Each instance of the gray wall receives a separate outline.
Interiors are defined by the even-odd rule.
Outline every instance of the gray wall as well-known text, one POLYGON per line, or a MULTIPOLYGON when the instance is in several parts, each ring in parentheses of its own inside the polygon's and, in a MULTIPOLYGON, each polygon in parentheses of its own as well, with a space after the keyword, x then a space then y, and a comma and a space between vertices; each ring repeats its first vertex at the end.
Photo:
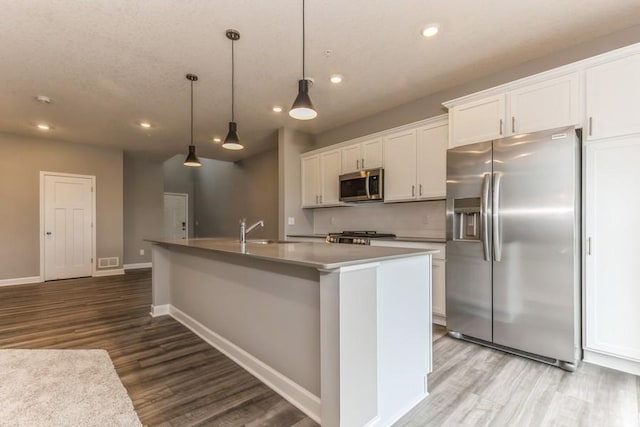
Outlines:
POLYGON ((231 236, 235 236, 238 225, 239 213, 242 209, 243 199, 242 189, 244 185, 240 168, 235 163, 208 159, 200 158, 202 166, 193 171, 195 195, 196 237, 231 236))
POLYGON ((0 279, 31 277, 40 275, 39 238, 40 225, 39 218, 39 171, 56 172, 96 176, 96 249, 98 258, 117 256, 122 264, 123 256, 123 153, 119 150, 31 137, 23 137, 0 133, 0 208, 0 279))
MULTIPOLYGON (((237 163, 242 173, 246 198, 244 198, 244 208, 246 213, 237 217, 247 217, 248 222, 252 223, 260 219, 264 219, 265 226, 252 232, 251 237, 271 238, 276 239, 278 235, 278 150, 272 150, 251 157, 237 163)), ((234 218, 236 229, 238 218, 234 218)))
POLYGON ((143 158, 125 153, 124 158, 123 179, 124 187, 123 191, 124 205, 124 264, 151 262, 151 244, 144 241, 145 238, 162 237, 163 231, 163 166, 162 162, 143 158), (145 251, 144 255, 139 254, 140 249, 145 251))
POLYGON ((184 156, 175 156, 164 163, 164 189, 171 192, 188 193, 190 202, 190 236, 201 237, 236 237, 239 230, 239 220, 246 218, 249 224, 259 220, 264 220, 265 226, 252 231, 250 238, 277 238, 278 220, 278 153, 275 149, 255 155, 236 163, 200 158, 202 166, 198 168, 188 168, 183 165, 184 156))
POLYGON ((474 81, 450 88, 345 125, 324 132, 316 136, 314 149, 349 140, 361 136, 410 123, 445 113, 446 109, 442 106, 443 102, 538 73, 632 44, 640 42, 640 25, 638 25, 591 41, 574 46, 551 55, 533 60, 488 76, 480 76, 474 81))
POLYGON ((312 147, 313 139, 311 135, 285 128, 280 128, 278 132, 278 216, 279 220, 278 235, 280 239, 284 239, 288 234, 308 234, 313 232, 313 209, 301 209, 301 173, 300 154, 307 151, 312 147), (288 218, 294 218, 295 225, 288 225, 288 218))

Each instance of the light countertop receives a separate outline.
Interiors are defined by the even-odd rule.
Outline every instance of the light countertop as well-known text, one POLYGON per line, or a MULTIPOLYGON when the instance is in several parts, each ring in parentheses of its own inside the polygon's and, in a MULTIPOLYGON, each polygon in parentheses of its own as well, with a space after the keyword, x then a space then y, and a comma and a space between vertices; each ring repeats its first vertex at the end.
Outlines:
POLYGON ((334 269, 347 266, 388 260, 420 255, 437 253, 437 250, 381 247, 360 245, 343 245, 335 244, 294 242, 262 244, 249 241, 243 246, 237 241, 226 238, 198 238, 196 239, 147 239, 147 241, 161 245, 173 246, 218 252, 271 261, 294 264, 321 269, 334 269))

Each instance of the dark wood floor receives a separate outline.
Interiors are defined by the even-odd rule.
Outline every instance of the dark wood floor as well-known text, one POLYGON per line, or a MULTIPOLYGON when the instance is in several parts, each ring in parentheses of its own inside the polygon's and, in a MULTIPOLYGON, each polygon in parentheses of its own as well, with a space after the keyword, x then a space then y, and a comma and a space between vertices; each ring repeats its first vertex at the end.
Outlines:
MULTIPOLYGON (((131 272, 123 276, 81 279, 0 288, 0 348, 46 348, 79 349, 102 348, 108 351, 142 422, 148 425, 279 426, 309 427, 316 424, 270 389, 170 317, 150 318, 149 313, 151 294, 150 271, 131 272)), ((631 427, 640 425, 640 378, 585 363, 573 374, 532 361, 443 336, 444 328, 435 326, 434 371, 429 377, 430 396, 399 421, 396 426, 618 426, 631 427)))
POLYGON ((107 349, 116 369, 131 398, 142 423, 149 425, 192 426, 199 425, 226 426, 291 426, 302 427, 318 425, 262 383, 169 316, 154 318, 149 317, 151 297, 150 271, 131 272, 123 276, 66 280, 42 284, 13 286, 0 288, 0 348, 107 349))

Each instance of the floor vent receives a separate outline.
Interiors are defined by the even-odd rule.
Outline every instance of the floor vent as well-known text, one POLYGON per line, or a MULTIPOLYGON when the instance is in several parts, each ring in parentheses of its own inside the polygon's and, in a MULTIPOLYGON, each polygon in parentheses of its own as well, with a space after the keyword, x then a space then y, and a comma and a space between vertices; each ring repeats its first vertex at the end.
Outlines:
POLYGON ((119 266, 119 257, 106 257, 104 258, 98 258, 98 268, 102 268, 117 267, 119 266))

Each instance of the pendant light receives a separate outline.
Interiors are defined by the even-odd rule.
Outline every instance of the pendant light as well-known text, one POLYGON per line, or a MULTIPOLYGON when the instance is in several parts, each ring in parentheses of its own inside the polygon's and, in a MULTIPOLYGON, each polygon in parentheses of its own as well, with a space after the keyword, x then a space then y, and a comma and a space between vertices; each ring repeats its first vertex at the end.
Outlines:
POLYGON ((188 154, 184 162, 185 166, 193 167, 197 167, 202 166, 196 154, 195 147, 193 140, 193 127, 194 129, 193 120, 194 116, 193 111, 193 82, 198 80, 198 76, 193 74, 187 74, 186 77, 191 83, 191 141, 188 150, 188 154))
POLYGON ((240 35, 238 31, 230 29, 226 31, 227 38, 231 40, 232 66, 232 109, 231 107, 232 117, 229 123, 229 131, 222 145, 223 148, 231 150, 240 150, 244 148, 239 139, 237 132, 237 125, 234 116, 234 42, 240 39, 240 35))
POLYGON ((309 96, 308 91, 310 83, 309 79, 305 79, 305 1, 302 0, 302 61, 302 79, 298 81, 299 90, 298 94, 289 112, 289 114, 292 118, 300 120, 309 120, 313 119, 317 116, 317 112, 309 96))

